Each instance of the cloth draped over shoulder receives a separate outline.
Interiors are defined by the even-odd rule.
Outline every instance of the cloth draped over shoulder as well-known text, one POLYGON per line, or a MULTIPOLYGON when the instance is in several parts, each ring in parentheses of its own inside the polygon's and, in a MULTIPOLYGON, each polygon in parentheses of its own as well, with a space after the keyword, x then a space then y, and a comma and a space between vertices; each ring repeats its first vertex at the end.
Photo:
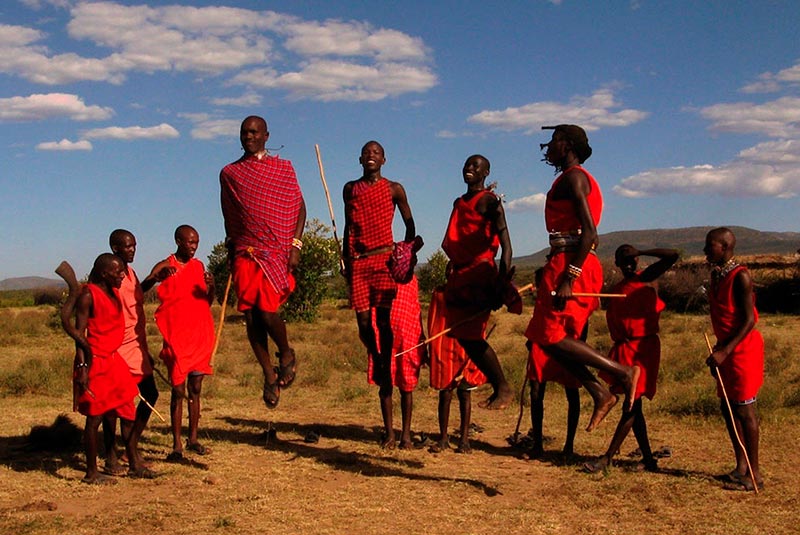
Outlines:
MULTIPOLYGON (((610 300, 606 313, 606 318, 610 335, 614 343, 609 352, 610 359, 627 366, 640 366, 641 372, 634 396, 635 400, 643 395, 652 400, 656 392, 660 361, 659 321, 661 312, 665 309, 665 304, 658 296, 656 288, 640 280, 640 272, 632 277, 623 279, 612 288, 612 293, 626 294, 625 298, 610 300)), ((623 386, 611 375, 601 371, 599 376, 611 385, 612 393, 625 394, 623 386)))
MULTIPOLYGON (((764 343, 761 333, 754 327, 736 347, 720 366, 718 370, 724 382, 728 396, 733 403, 755 398, 763 383, 764 365, 764 343)), ((720 281, 712 281, 709 293, 710 313, 713 330, 718 341, 725 341, 740 328, 744 319, 735 302, 733 286, 737 274, 747 268, 743 266, 738 266, 725 275, 720 281)), ((756 324, 759 316, 753 302, 753 312, 756 324)), ((718 383, 717 388, 719 398, 724 395, 718 383)))
POLYGON ((173 386, 182 384, 191 371, 211 375, 210 359, 214 343, 214 325, 207 297, 207 288, 204 278, 204 267, 201 261, 193 258, 183 265, 172 255, 168 258, 170 267, 176 268, 177 272, 165 279, 157 288, 157 294, 161 303, 155 313, 156 322, 163 336, 163 346, 160 356, 168 367, 173 386))
POLYGON ((345 206, 349 223, 349 231, 346 255, 355 258, 372 250, 393 246, 393 235, 392 230, 394 211, 390 181, 384 177, 372 184, 362 179, 354 181, 351 193, 351 197, 345 206))
POLYGON ((587 196, 587 201, 595 228, 599 225, 601 220, 603 203, 601 189, 593 176, 579 164, 565 170, 556 178, 546 196, 545 209, 545 223, 548 233, 570 233, 582 230, 572 199, 554 199, 555 189, 568 172, 575 170, 582 172, 589 182, 590 190, 587 196))
POLYGON ((144 309, 144 295, 138 277, 131 266, 127 266, 126 275, 119 290, 125 324, 123 341, 119 349, 119 353, 128 365, 132 374, 136 376, 147 376, 153 373, 151 358, 148 349, 146 335, 146 319, 144 309))
POLYGON ((223 168, 220 174, 221 202, 227 236, 233 243, 235 255, 249 254, 256 260, 277 291, 282 292, 289 290, 288 271, 288 261, 292 240, 295 236, 297 222, 303 199, 294 168, 290 161, 268 155, 259 160, 256 156, 245 156, 223 168))
POLYGON ((442 245, 442 249, 455 266, 463 266, 487 260, 494 261, 500 244, 499 236, 493 231, 492 222, 477 211, 477 204, 484 196, 489 195, 496 199, 496 195, 487 189, 476 194, 467 200, 459 196, 454 202, 453 208, 442 245))
POLYGON ((111 298, 97 285, 90 283, 86 285, 92 296, 92 313, 88 319, 86 337, 92 352, 92 359, 88 374, 88 390, 83 393, 78 400, 78 409, 80 413, 89 416, 98 416, 110 411, 115 411, 119 417, 128 420, 133 420, 135 415, 133 400, 138 393, 138 389, 125 361, 119 356, 118 349, 122 342, 125 326, 118 291, 114 289, 116 300, 111 298))

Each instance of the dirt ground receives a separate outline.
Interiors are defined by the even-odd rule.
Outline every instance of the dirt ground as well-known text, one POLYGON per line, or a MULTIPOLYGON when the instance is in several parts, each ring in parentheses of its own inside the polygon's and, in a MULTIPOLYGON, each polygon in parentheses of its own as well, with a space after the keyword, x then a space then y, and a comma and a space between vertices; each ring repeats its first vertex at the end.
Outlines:
MULTIPOLYGON (((505 441, 516 425, 517 408, 494 412, 473 408, 473 420, 485 429, 472 439, 475 450, 470 456, 447 452, 432 455, 427 449, 382 451, 378 444, 379 413, 375 391, 347 402, 327 396, 324 390, 296 386, 284 391, 278 410, 267 412, 254 392, 236 399, 211 398, 203 406, 202 439, 213 451, 207 456, 189 455, 184 465, 164 462, 171 442, 167 425, 154 419, 142 442, 143 454, 160 476, 152 481, 121 477, 115 486, 82 485, 83 455, 78 451, 56 454, 19 449, 33 425, 50 423, 70 402, 65 398, 5 398, 0 413, 0 532, 24 534, 141 533, 411 533, 453 532, 462 533, 788 533, 796 529, 798 505, 798 420, 795 415, 777 416, 762 423, 762 464, 767 480, 761 495, 723 490, 717 476, 730 470, 732 455, 720 419, 648 416, 653 449, 669 447, 672 457, 660 460, 661 474, 632 472, 637 459, 628 455, 637 447, 632 437, 624 444, 616 466, 604 474, 588 475, 580 471, 580 464, 603 450, 613 431, 616 414, 591 435, 579 430, 575 458, 567 463, 560 456, 565 408, 560 388, 551 388, 546 405, 547 454, 542 461, 520 460, 505 441), (310 430, 321 435, 318 443, 303 442, 310 430)), ((435 434, 436 392, 427 389, 416 392, 414 430, 435 434)), ((456 405, 450 424, 457 425, 456 405)), ((588 416, 588 407, 584 406, 582 425, 588 416)), ((529 427, 526 413, 521 431, 529 427)))

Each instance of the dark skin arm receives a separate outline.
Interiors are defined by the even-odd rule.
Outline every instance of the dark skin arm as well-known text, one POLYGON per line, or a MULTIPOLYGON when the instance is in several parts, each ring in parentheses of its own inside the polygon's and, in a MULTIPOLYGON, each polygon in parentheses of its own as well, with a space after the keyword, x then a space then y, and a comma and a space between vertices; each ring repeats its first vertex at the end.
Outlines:
POLYGON ((165 259, 155 265, 148 276, 141 283, 143 290, 146 283, 148 289, 152 288, 156 283, 160 283, 168 277, 174 274, 177 270, 173 267, 169 265, 169 260, 165 259))
POLYGON ((723 363, 736 347, 755 326, 754 304, 753 297, 752 280, 747 270, 743 270, 736 273, 733 285, 733 293, 737 311, 742 315, 742 321, 738 329, 727 339, 718 341, 711 355, 707 358, 706 363, 709 367, 716 367, 723 363))
MULTIPOLYGON (((93 302, 92 294, 88 288, 84 287, 81 292, 76 305, 76 331, 84 335, 88 324, 88 320, 92 312, 93 302)), ((76 345, 76 351, 75 364, 81 366, 77 368, 77 375, 75 380, 81 388, 82 392, 86 390, 88 386, 88 376, 89 368, 92 363, 92 355, 87 342, 87 348, 85 349, 79 344, 76 345), (82 366, 85 362, 86 366, 82 366)))
MULTIPOLYGON (((295 232, 293 237, 299 240, 302 238, 306 220, 306 208, 304 200, 301 197, 301 204, 296 223, 295 232)), ((300 262, 300 249, 294 247, 290 247, 288 268, 290 272, 295 272, 300 262)))
POLYGON ((501 275, 507 274, 511 268, 512 254, 512 248, 504 211, 501 200, 496 196, 487 194, 482 196, 477 203, 476 209, 479 213, 492 222, 493 230, 499 237, 501 249, 501 254, 499 267, 499 271, 501 275))
POLYGON ((345 207, 345 223, 343 233, 343 260, 344 268, 342 275, 348 278, 349 270, 349 260, 352 253, 349 249, 349 237, 351 221, 351 217, 348 206, 352 198, 352 191, 354 182, 352 181, 346 183, 343 189, 343 199, 345 207))
POLYGON ((673 266, 676 263, 680 256, 679 252, 674 249, 662 248, 656 248, 645 250, 639 250, 632 246, 624 248, 622 255, 627 256, 637 257, 642 256, 649 256, 658 258, 658 261, 648 266, 640 275, 640 281, 647 283, 654 282, 673 266))
MULTIPOLYGON (((580 223, 582 231, 580 237, 578 249, 570 263, 577 267, 581 267, 598 239, 597 231, 589 209, 587 197, 590 192, 590 184, 585 175, 580 171, 573 169, 565 174, 557 186, 554 198, 561 199, 567 198, 572 200, 575 211, 580 223)), ((565 273, 554 297, 553 303, 556 310, 563 310, 567 300, 572 297, 572 279, 567 277, 565 273)))
POLYGON ((408 203, 406 193, 401 184, 391 181, 390 186, 392 194, 392 199, 400 214, 406 228, 404 241, 410 241, 414 239, 416 235, 415 226, 410 207, 408 203))

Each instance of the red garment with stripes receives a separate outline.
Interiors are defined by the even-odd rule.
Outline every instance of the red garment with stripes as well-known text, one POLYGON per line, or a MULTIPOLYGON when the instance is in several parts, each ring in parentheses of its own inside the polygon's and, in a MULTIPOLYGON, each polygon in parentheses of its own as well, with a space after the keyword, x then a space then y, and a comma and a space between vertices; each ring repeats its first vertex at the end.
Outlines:
POLYGON ((155 313, 155 320, 163 336, 163 345, 160 356, 167 366, 172 384, 182 385, 191 371, 208 375, 212 373, 210 360, 215 338, 214 325, 207 296, 207 288, 204 278, 204 266, 199 260, 193 258, 183 265, 172 255, 168 258, 170 267, 176 268, 177 272, 167 278, 157 287, 157 294, 161 303, 155 313))
POLYGON ((493 231, 492 222, 477 211, 476 207, 479 201, 486 195, 497 196, 489 190, 484 190, 465 200, 463 196, 459 197, 455 200, 444 239, 442 243, 442 249, 456 266, 462 266, 486 260, 494 260, 500 245, 499 236, 493 231))
MULTIPOLYGON (((443 335, 432 341, 428 347, 430 362, 430 386, 435 389, 442 390, 448 390, 454 388, 463 382, 470 386, 477 386, 485 383, 488 379, 469 358, 457 339, 447 335, 443 335)), ((428 336, 432 337, 446 329, 448 321, 447 307, 443 290, 438 289, 433 292, 428 315, 428 336)))
POLYGON ((134 399, 138 392, 137 384, 130 372, 128 366, 117 351, 123 340, 125 324, 118 291, 113 289, 116 299, 112 299, 102 288, 92 283, 86 285, 92 296, 92 310, 87 322, 86 337, 92 352, 92 360, 88 372, 88 390, 81 395, 78 401, 78 409, 80 413, 89 416, 96 416, 114 410, 119 417, 128 420, 133 420, 135 416, 134 399))
MULTIPOLYGON (((390 320, 393 336, 393 347, 391 363, 391 374, 393 386, 404 392, 413 391, 417 385, 425 347, 421 346, 400 356, 395 355, 417 345, 424 339, 421 323, 421 313, 418 296, 418 283, 416 277, 412 277, 410 283, 398 285, 397 296, 392 304, 390 320)), ((380 335, 375 324, 376 310, 372 309, 373 330, 375 331, 376 341, 380 352, 380 335)), ((369 384, 375 384, 372 378, 372 371, 373 365, 372 356, 369 355, 367 375, 369 384)))
POLYGON ((290 161, 274 156, 266 156, 259 160, 256 156, 244 156, 239 160, 224 167, 220 174, 221 202, 227 237, 232 240, 237 255, 242 254, 249 248, 270 281, 279 293, 288 290, 288 259, 303 199, 293 166, 290 161))
MULTIPOLYGON (((755 398, 763 382, 764 366, 764 343, 761 333, 754 327, 744 338, 718 368, 729 399, 734 403, 755 398)), ((738 266, 719 281, 712 280, 709 296, 711 322, 717 340, 726 340, 741 327, 744 318, 741 311, 737 309, 733 293, 733 285, 736 275, 747 267, 738 266)), ((753 302, 753 313, 757 324, 759 316, 753 302)), ((718 396, 723 397, 722 388, 717 384, 718 396)))
POLYGON ((351 197, 345 207, 349 224, 348 233, 347 256, 353 257, 381 247, 392 246, 393 242, 392 228, 394 215, 394 206, 389 179, 382 178, 373 184, 361 179, 354 181, 351 193, 351 197))
MULTIPOLYGON (((627 366, 639 366, 641 371, 634 398, 638 400, 642 395, 652 400, 656 392, 660 360, 659 317, 665 306, 664 302, 659 298, 655 287, 641 281, 638 272, 635 276, 623 279, 612 288, 611 292, 625 294, 625 298, 611 299, 607 307, 606 318, 610 335, 614 343, 609 352, 610 359, 627 366)), ((607 373, 600 371, 599 376, 611 385, 612 392, 623 395, 626 391, 616 378, 607 373)))
POLYGON ((602 213, 603 202, 600 188, 593 176, 580 165, 576 165, 565 170, 555 179, 546 197, 545 210, 545 224, 548 232, 566 232, 575 231, 581 228, 581 224, 576 212, 574 204, 572 199, 553 199, 554 191, 557 185, 570 170, 578 170, 585 175, 590 185, 590 191, 586 197, 589 209, 595 226, 599 225, 602 213))

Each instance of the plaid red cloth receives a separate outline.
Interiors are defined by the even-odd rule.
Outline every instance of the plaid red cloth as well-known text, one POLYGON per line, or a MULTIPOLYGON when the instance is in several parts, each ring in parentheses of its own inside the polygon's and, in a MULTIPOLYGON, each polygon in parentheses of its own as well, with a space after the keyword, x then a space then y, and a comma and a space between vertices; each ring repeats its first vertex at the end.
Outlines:
POLYGON ((224 167, 220 174, 221 202, 227 237, 232 241, 237 256, 252 247, 253 255, 277 291, 286 291, 289 287, 287 268, 290 249, 303 199, 293 166, 290 161, 281 159, 276 156, 266 156, 260 160, 253 156, 244 156, 239 160, 224 167))
MULTIPOLYGON (((414 276, 409 283, 398 286, 397 296, 393 302, 390 319, 393 333, 393 356, 391 360, 391 369, 392 385, 405 392, 410 392, 417 386, 421 364, 425 348, 421 346, 398 357, 394 355, 410 348, 418 344, 424 339, 421 323, 421 312, 418 297, 418 282, 414 276)), ((368 364, 367 376, 370 384, 375 384, 372 378, 373 361, 371 355, 368 364)), ((375 323, 375 310, 372 310, 373 325, 378 343, 380 338, 375 323)))
POLYGON ((351 199, 345 205, 346 217, 348 224, 348 240, 346 256, 353 257, 381 247, 392 246, 393 242, 392 228, 394 215, 394 206, 389 179, 382 178, 373 184, 361 179, 354 182, 351 194, 351 199))
POLYGON ((367 257, 357 260, 352 263, 349 282, 350 290, 350 306, 357 312, 365 311, 372 307, 390 308, 397 292, 397 283, 392 279, 387 266, 387 261, 391 253, 387 253, 367 257))

